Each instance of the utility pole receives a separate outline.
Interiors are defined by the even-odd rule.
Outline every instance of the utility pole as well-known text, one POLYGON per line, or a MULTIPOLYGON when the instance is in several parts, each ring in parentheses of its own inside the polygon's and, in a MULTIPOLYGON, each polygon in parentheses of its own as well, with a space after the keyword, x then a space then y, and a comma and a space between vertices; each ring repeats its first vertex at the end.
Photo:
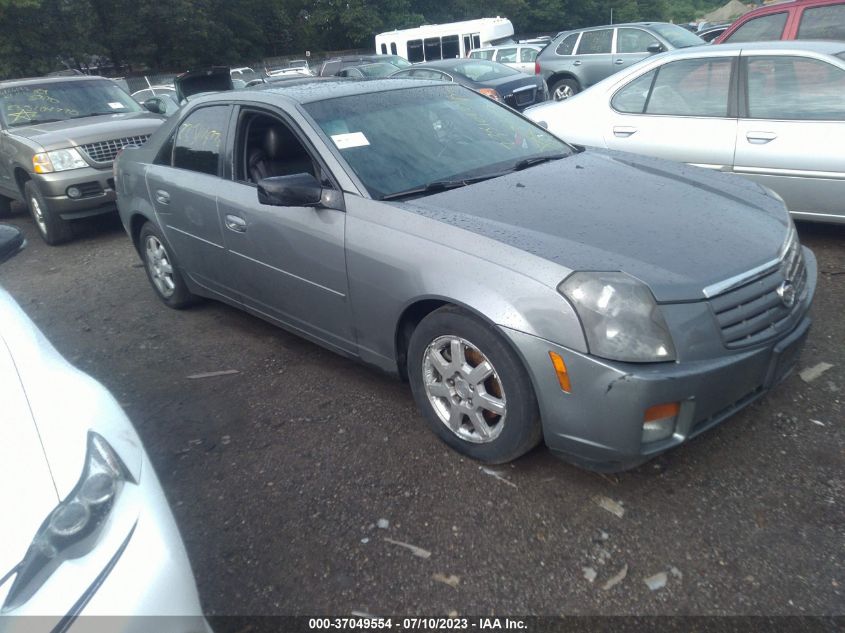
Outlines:
POLYGON ((610 11, 610 23, 612 26, 613 22, 613 9, 611 6, 610 11))

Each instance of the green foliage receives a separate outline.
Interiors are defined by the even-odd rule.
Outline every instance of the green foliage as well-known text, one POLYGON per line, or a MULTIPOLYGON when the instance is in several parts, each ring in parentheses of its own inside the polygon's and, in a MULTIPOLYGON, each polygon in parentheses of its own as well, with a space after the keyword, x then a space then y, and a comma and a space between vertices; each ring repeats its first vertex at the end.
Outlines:
POLYGON ((132 67, 176 71, 211 64, 242 64, 266 57, 310 51, 372 48, 374 34, 391 29, 499 15, 510 17, 518 33, 553 33, 572 28, 609 23, 612 13, 614 22, 644 20, 689 21, 723 4, 723 0, 485 0, 285 0, 0 0, 0 77, 30 76, 62 68, 66 64, 77 67, 88 63, 92 56, 101 56, 132 67))

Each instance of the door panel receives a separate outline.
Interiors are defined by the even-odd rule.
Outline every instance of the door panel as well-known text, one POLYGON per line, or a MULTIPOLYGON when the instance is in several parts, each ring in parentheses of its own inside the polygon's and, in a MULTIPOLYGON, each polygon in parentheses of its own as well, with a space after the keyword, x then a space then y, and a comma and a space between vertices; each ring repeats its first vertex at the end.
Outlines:
POLYGON ((617 29, 617 33, 615 51, 613 57, 613 72, 617 72, 649 56, 648 46, 652 44, 659 44, 660 42, 653 36, 642 29, 625 27, 617 29))
POLYGON ((842 151, 845 143, 845 70, 820 60, 793 56, 755 56, 744 59, 745 78, 743 88, 747 97, 744 115, 739 121, 736 137, 735 171, 771 187, 783 197, 792 212, 845 216, 845 162, 842 151))
POLYGON ((219 197, 220 212, 227 221, 224 240, 231 256, 232 270, 246 306, 347 351, 355 350, 347 302, 347 283, 344 244, 346 214, 342 211, 301 207, 280 207, 258 203, 256 187, 245 183, 229 182, 219 197))
POLYGON ((581 84, 582 88, 586 88, 600 81, 614 72, 612 49, 612 44, 614 29, 603 29, 583 32, 573 59, 572 64, 581 84))

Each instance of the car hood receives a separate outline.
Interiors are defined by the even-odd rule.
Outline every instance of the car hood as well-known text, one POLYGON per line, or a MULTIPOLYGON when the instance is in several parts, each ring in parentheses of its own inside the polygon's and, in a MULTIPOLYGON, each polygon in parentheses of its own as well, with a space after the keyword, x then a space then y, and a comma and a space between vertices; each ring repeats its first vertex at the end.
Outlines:
POLYGON ((407 209, 499 241, 574 270, 623 271, 647 283, 659 302, 701 300, 704 287, 748 271, 777 257, 788 232, 789 220, 785 207, 760 186, 740 178, 684 165, 620 152, 589 150, 518 172, 403 204, 407 209))
POLYGON ((42 146, 45 151, 106 140, 149 135, 158 128, 164 119, 159 115, 146 112, 137 112, 133 113, 117 113, 15 128, 10 129, 12 134, 32 140, 42 146))

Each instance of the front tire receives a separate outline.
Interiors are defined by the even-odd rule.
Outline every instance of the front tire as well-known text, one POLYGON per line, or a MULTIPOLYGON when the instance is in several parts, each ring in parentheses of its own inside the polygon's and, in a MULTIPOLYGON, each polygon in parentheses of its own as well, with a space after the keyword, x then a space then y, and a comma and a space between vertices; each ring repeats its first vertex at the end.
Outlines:
POLYGON ((39 190, 35 182, 30 180, 25 183, 24 190, 29 211, 43 240, 49 245, 54 246, 64 243, 72 239, 73 235, 70 223, 60 218, 57 212, 50 209, 46 199, 39 190))
POLYGON ((573 96, 581 91, 578 82, 573 79, 566 78, 557 81, 551 86, 550 90, 553 100, 558 101, 562 101, 573 96))
POLYGON ((149 281, 160 300, 166 305, 174 309, 183 309, 197 302, 197 297, 189 291, 179 268, 172 255, 170 248, 157 228, 148 221, 142 228, 139 235, 139 249, 149 281))
POLYGON ((529 377, 516 353, 492 327, 476 317, 456 307, 446 306, 433 312, 423 319, 412 334, 407 355, 407 370, 413 395, 426 421, 434 432, 451 448, 481 462, 494 464, 512 461, 536 446, 542 437, 538 406, 529 377))

